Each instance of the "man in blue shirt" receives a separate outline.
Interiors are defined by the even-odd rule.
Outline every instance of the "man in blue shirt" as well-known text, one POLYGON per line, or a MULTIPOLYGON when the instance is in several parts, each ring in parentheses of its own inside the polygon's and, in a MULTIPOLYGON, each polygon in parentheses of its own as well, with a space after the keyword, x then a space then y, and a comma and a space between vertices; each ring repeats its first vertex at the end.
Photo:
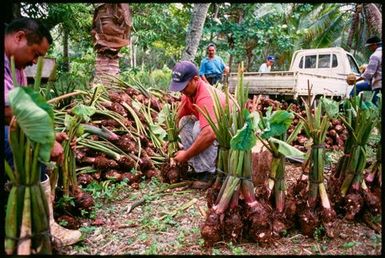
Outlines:
POLYGON ((225 75, 229 73, 229 67, 225 65, 225 64, 221 57, 215 55, 216 50, 215 45, 216 44, 210 43, 207 48, 207 57, 204 58, 201 62, 199 73, 200 77, 205 81, 213 85, 215 84, 222 79, 222 75, 225 75))

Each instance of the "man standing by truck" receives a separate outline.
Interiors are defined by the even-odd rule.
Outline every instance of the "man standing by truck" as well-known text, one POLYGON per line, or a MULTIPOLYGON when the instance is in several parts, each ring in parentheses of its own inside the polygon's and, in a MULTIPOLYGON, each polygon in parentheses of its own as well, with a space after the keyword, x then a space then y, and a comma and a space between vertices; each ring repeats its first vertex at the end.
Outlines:
POLYGON ((354 80, 347 80, 348 85, 353 85, 355 82, 362 81, 355 86, 350 93, 350 97, 356 95, 362 91, 368 91, 373 90, 374 94, 372 101, 375 105, 378 99, 377 94, 381 90, 382 86, 382 43, 379 37, 376 36, 369 38, 366 42, 365 46, 373 53, 369 58, 369 62, 364 72, 361 76, 354 80))
POLYGON ((213 85, 222 80, 222 76, 228 74, 229 72, 229 67, 225 65, 225 64, 221 57, 215 55, 216 49, 215 44, 211 43, 210 43, 207 48, 207 57, 203 58, 200 65, 199 75, 204 81, 209 83, 213 85))

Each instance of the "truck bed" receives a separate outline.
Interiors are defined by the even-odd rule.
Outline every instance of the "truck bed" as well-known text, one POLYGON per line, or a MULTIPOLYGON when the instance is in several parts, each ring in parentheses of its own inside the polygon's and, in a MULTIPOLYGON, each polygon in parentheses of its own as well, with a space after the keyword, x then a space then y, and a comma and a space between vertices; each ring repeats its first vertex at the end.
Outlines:
MULTIPOLYGON (((350 89, 346 83, 344 75, 338 76, 332 76, 315 74, 303 72, 283 71, 275 71, 270 73, 250 72, 244 73, 244 80, 243 78, 244 85, 248 87, 250 95, 258 94, 267 95, 280 95, 293 96, 293 98, 297 98, 299 96, 307 96, 308 92, 308 81, 312 87, 312 94, 316 95, 337 96, 342 97, 346 96, 350 89)), ((233 93, 238 83, 238 78, 236 73, 231 73, 229 79, 229 91, 233 93)))
MULTIPOLYGON (((278 71, 276 72, 265 73, 255 72, 245 72, 243 81, 245 86, 249 88, 249 94, 260 94, 267 95, 271 94, 284 95, 295 95, 295 87, 297 82, 296 75, 295 77, 296 72, 282 71, 278 71)), ((232 74, 229 78, 229 88, 230 92, 233 92, 238 82, 237 74, 232 74)))

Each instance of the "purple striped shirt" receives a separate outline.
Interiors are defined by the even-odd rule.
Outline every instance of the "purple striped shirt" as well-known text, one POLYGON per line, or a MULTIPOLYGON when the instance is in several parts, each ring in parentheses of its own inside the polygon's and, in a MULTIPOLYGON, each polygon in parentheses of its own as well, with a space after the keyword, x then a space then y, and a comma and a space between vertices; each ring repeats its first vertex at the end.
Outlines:
MULTIPOLYGON (((12 78, 11 67, 10 62, 5 53, 4 55, 4 100, 5 106, 9 106, 9 102, 8 97, 9 91, 11 91, 14 87, 14 86, 12 78)), ((27 84, 27 79, 23 69, 16 69, 16 79, 19 85, 22 86, 26 86, 27 84)))

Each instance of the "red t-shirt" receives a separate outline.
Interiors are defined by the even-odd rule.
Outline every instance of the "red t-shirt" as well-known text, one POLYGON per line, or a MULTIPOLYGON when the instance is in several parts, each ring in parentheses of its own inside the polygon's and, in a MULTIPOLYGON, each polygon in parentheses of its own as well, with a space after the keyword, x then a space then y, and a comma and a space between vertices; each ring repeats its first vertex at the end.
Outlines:
POLYGON ((209 115, 214 122, 216 122, 216 118, 214 110, 214 102, 212 98, 210 89, 216 91, 220 100, 223 107, 224 107, 226 103, 226 99, 225 94, 221 91, 204 82, 202 79, 199 79, 197 87, 197 91, 195 97, 188 97, 184 94, 181 99, 181 103, 180 118, 187 115, 193 115, 199 120, 200 124, 200 128, 202 129, 209 124, 205 117, 198 110, 194 105, 195 104, 203 110, 207 109, 209 115))

